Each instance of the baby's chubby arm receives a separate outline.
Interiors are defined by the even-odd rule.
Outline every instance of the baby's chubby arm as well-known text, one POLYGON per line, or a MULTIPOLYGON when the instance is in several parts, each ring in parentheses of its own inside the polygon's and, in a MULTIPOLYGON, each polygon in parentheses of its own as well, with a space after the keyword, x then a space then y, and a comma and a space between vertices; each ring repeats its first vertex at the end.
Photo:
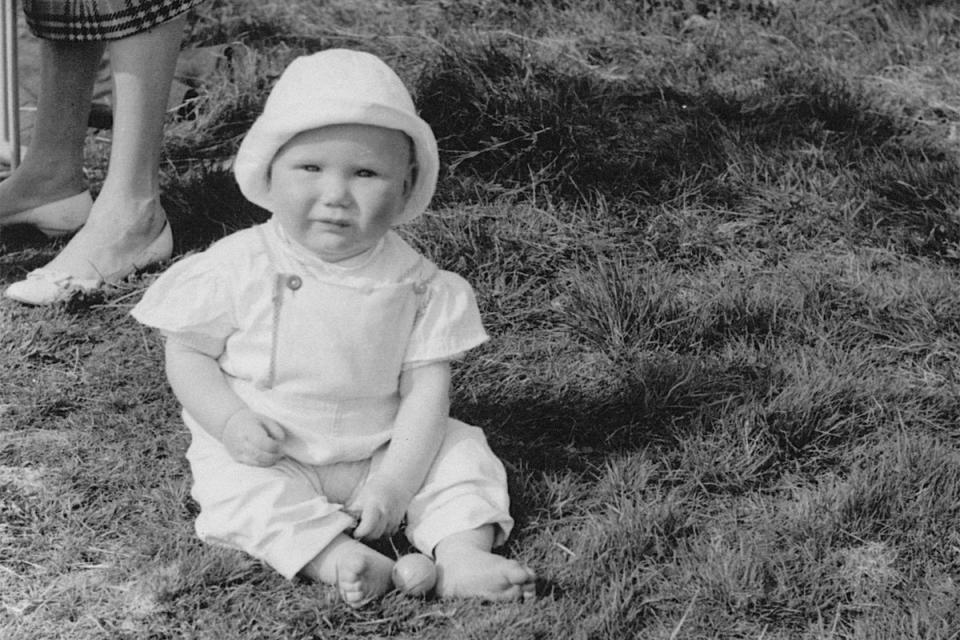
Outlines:
POLYGON ((184 408, 207 432, 222 443, 233 458, 241 463, 258 466, 269 466, 275 464, 282 456, 282 443, 285 434, 281 426, 272 420, 254 413, 229 387, 217 361, 208 355, 174 339, 167 338, 165 347, 166 369, 167 376, 174 393, 184 408))
POLYGON ((360 521, 354 533, 355 538, 375 539, 396 531, 414 495, 419 491, 443 441, 449 414, 450 364, 444 360, 405 370, 400 376, 400 389, 401 401, 390 441, 379 469, 367 481, 356 497, 346 508, 360 514, 360 521))

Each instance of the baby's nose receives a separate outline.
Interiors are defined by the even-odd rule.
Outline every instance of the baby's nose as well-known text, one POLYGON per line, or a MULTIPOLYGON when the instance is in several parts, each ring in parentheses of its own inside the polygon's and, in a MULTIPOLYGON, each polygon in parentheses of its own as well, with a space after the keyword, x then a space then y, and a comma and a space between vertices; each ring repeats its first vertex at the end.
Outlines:
POLYGON ((332 205, 342 205, 348 203, 350 199, 348 185, 347 181, 336 176, 325 176, 320 182, 319 188, 322 201, 327 204, 332 205))

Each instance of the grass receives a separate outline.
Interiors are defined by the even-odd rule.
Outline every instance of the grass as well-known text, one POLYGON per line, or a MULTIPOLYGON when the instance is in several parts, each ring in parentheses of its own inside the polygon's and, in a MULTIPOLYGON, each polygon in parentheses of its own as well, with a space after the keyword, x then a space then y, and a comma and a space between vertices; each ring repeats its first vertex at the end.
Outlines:
MULTIPOLYGON (((889 0, 508 0, 254 3, 213 1, 190 25, 190 45, 231 45, 231 61, 202 90, 190 117, 169 122, 164 159, 164 197, 182 255, 266 216, 243 201, 224 166, 285 63, 302 52, 337 45, 374 51, 399 69, 440 139, 443 176, 433 211, 403 232, 437 262, 472 281, 492 340, 456 366, 453 413, 482 427, 509 468, 517 533, 504 552, 538 569, 540 598, 523 606, 411 600, 393 594, 360 612, 344 607, 326 587, 283 579, 241 554, 202 545, 194 537, 186 433, 162 374, 160 341, 126 315, 154 275, 146 274, 54 310, 0 303, 0 636, 7 638, 358 638, 943 639, 959 637, 960 464, 956 424, 960 411, 960 166, 957 161, 960 120, 960 15, 952 2, 889 0)), ((0 282, 8 283, 52 256, 58 245, 6 229, 0 237, 0 282)), ((106 133, 97 133, 88 146, 91 182, 96 189, 106 167, 106 133)))

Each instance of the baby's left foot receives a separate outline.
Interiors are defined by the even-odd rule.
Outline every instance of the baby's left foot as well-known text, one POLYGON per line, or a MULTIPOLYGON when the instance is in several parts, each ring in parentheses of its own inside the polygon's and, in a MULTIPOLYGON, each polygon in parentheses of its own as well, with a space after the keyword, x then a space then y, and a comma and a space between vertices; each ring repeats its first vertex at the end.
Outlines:
POLYGON ((516 561, 479 549, 463 549, 462 553, 437 560, 437 579, 436 594, 442 598, 479 598, 491 601, 512 601, 525 600, 535 596, 535 572, 516 561))

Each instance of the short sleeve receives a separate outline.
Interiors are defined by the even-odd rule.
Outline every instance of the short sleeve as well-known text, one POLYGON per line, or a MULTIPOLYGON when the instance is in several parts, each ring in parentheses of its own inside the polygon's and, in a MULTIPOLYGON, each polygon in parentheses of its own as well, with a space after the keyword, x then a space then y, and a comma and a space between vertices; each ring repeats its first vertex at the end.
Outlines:
POLYGON ((466 351, 485 342, 489 337, 483 327, 474 292, 469 283, 458 275, 445 271, 438 271, 429 283, 404 358, 404 366, 433 361, 456 359, 466 351))
POLYGON ((182 259, 158 277, 145 293, 141 300, 131 311, 131 315, 142 324, 156 328, 169 338, 177 340, 213 357, 218 357, 223 351, 226 338, 236 330, 235 307, 229 287, 230 280, 223 266, 206 254, 202 253, 182 259))

